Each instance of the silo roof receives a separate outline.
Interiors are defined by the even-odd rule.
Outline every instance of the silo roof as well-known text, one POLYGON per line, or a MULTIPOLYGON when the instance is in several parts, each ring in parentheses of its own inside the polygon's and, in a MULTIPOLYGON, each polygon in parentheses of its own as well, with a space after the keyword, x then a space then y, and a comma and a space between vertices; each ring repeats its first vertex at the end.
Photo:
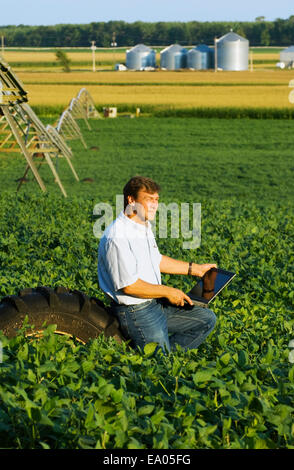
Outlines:
POLYGON ((219 39, 218 38, 218 42, 226 41, 227 42, 244 41, 248 42, 248 40, 235 33, 231 31, 231 32, 228 33, 224 35, 219 39))
POLYGON ((175 44, 171 45, 162 50, 161 53, 164 52, 168 51, 171 52, 179 52, 184 50, 185 51, 186 49, 178 44, 175 44))
POLYGON ((196 47, 189 50, 188 49, 188 54, 192 54, 204 52, 207 53, 207 52, 211 52, 212 50, 209 46, 202 44, 201 44, 196 47))
POLYGON ((134 51, 141 52, 152 51, 150 50, 152 49, 147 46, 143 44, 139 44, 135 46, 128 51, 134 51))

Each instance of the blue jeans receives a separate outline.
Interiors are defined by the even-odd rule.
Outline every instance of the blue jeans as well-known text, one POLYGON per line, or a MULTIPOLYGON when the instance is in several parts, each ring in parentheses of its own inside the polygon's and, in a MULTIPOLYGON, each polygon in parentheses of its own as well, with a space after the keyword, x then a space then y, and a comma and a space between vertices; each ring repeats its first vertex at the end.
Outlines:
POLYGON ((128 339, 132 340, 135 346, 139 346, 142 350, 146 344, 152 342, 157 342, 163 349, 172 350, 177 343, 186 350, 198 347, 206 338, 214 328, 216 321, 215 314, 209 308, 197 306, 178 307, 167 302, 162 299, 151 299, 153 300, 134 305, 127 305, 111 304, 112 313, 118 318, 123 335, 128 339))

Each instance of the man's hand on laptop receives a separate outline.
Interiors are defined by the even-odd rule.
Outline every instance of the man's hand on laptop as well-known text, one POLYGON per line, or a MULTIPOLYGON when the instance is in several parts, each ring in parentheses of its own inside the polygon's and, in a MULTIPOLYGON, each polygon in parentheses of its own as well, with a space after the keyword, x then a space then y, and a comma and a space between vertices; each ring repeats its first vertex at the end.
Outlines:
POLYGON ((208 263, 204 264, 199 264, 193 263, 192 268, 192 275, 200 277, 203 277, 206 272, 213 268, 217 268, 217 264, 212 264, 208 263))
POLYGON ((205 291, 213 290, 215 286, 215 282, 217 275, 217 271, 215 270, 209 270, 205 275, 203 278, 203 287, 205 291))
POLYGON ((171 287, 167 288, 169 289, 166 295, 165 296, 168 300, 171 303, 177 306, 183 306, 185 305, 185 301, 189 303, 189 304, 193 306, 193 303, 189 296, 179 289, 171 287))

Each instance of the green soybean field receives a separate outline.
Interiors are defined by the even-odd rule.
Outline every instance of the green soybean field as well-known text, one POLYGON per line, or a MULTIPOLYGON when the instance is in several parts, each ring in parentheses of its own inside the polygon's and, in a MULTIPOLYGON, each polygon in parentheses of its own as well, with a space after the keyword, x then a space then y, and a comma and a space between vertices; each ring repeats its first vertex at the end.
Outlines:
MULTIPOLYGON (((80 122, 87 149, 77 140, 69 143, 73 151, 73 163, 81 181, 76 183, 64 158, 57 162, 59 174, 69 196, 64 198, 45 164, 40 171, 48 190, 44 195, 30 173, 17 194, 17 180, 24 173, 25 161, 21 155, 0 155, 0 300, 17 293, 22 289, 40 286, 64 286, 108 302, 97 283, 97 252, 99 241, 92 230, 98 217, 94 213, 95 204, 108 202, 116 214, 116 199, 131 176, 139 174, 151 177, 161 184, 160 201, 164 203, 201 203, 201 242, 199 248, 184 249, 184 237, 172 238, 168 219, 168 236, 157 240, 160 251, 168 256, 198 263, 215 262, 222 268, 236 272, 235 280, 214 300, 212 308, 217 318, 216 328, 200 347, 186 352, 179 347, 170 354, 164 354, 151 343, 140 352, 103 335, 82 345, 74 338, 55 334, 55 325, 48 325, 42 337, 26 336, 26 321, 12 340, 0 332, 1 347, 0 378, 0 448, 13 449, 294 449, 294 360, 289 343, 294 337, 294 250, 293 121, 285 119, 216 119, 177 117, 143 117, 132 119, 120 117, 116 119, 91 120, 91 130, 80 122)), ((187 291, 195 281, 185 276, 162 275, 162 282, 187 291)))

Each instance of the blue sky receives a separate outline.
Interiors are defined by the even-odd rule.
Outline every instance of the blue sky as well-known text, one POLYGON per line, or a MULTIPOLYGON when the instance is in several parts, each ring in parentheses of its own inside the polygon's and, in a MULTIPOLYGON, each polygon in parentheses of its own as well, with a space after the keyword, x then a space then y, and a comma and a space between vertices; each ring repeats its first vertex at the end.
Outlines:
POLYGON ((74 0, 14 0, 10 3, 6 0, 0 0, 0 25, 16 25, 20 24, 33 25, 51 25, 63 23, 84 23, 115 20, 123 20, 127 22, 133 22, 137 20, 153 22, 160 21, 189 21, 193 20, 204 21, 253 21, 258 16, 265 16, 266 20, 273 20, 277 18, 287 18, 294 13, 294 2, 287 0, 272 1, 268 0, 248 0, 241 2, 237 0, 225 0, 219 1, 213 0, 209 2, 194 0, 74 0))

